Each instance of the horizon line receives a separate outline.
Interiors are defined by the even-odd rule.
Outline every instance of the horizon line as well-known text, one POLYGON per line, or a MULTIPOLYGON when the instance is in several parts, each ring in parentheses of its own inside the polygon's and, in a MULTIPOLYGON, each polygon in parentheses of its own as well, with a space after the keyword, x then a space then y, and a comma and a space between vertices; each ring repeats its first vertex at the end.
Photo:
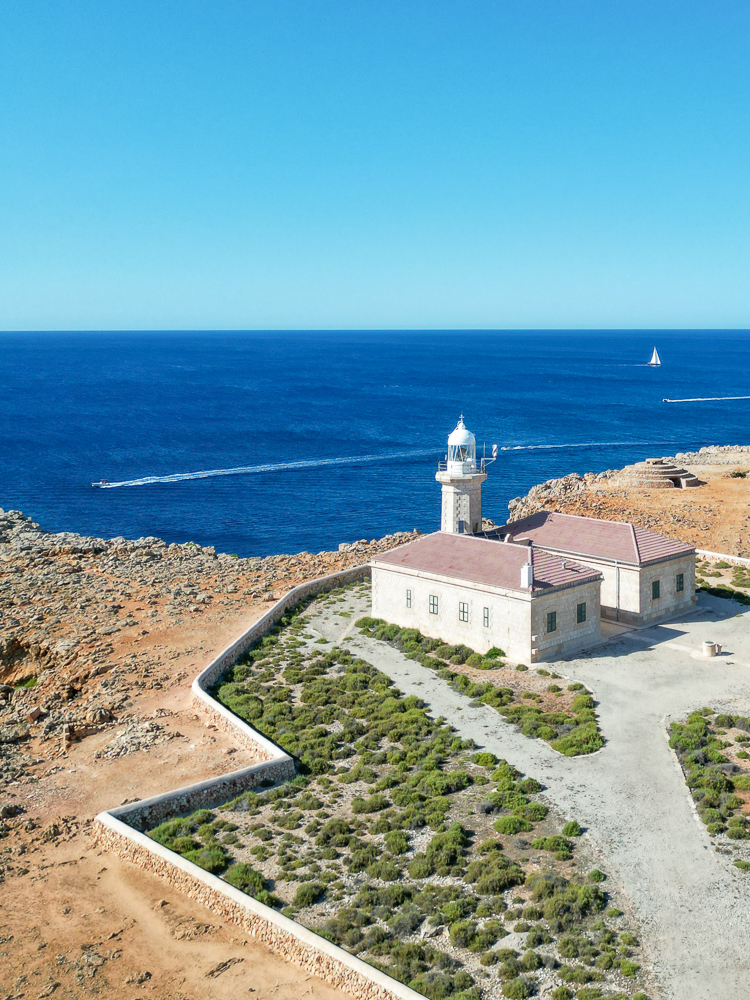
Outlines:
POLYGON ((68 328, 0 329, 0 334, 56 334, 79 333, 104 334, 131 333, 156 334, 178 333, 215 333, 219 334, 242 333, 447 333, 461 332, 484 333, 612 333, 627 332, 660 334, 706 332, 727 332, 750 333, 750 327, 688 327, 684 326, 666 327, 626 326, 599 327, 593 326, 569 327, 354 327, 315 327, 191 327, 122 327, 102 328, 96 327, 68 328))

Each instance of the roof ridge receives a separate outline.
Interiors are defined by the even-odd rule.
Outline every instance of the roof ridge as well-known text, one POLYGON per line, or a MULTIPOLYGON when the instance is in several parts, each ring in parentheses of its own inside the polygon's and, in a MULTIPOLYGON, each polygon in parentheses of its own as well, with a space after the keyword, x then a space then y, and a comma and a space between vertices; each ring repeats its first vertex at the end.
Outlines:
POLYGON ((499 527, 506 527, 514 524, 518 524, 535 516, 542 513, 570 518, 574 518, 589 521, 595 521, 610 524, 615 524, 627 526, 631 526, 631 522, 617 520, 613 520, 585 515, 572 514, 565 512, 542 509, 515 521, 509 521, 499 527))
POLYGON ((555 511, 549 511, 548 513, 566 517, 581 519, 589 521, 597 521, 612 524, 616 524, 632 526, 631 522, 595 517, 591 517, 586 515, 570 514, 565 512, 555 511))
POLYGON ((633 543, 638 565, 642 562, 641 556, 634 525, 631 523, 628 525, 630 526, 633 543))

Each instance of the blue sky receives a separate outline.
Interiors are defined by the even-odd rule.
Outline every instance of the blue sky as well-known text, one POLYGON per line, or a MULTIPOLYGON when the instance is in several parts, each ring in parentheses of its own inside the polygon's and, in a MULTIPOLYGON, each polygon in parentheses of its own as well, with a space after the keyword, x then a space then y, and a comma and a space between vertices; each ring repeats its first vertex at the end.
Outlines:
POLYGON ((2 1, 0 15, 0 329, 117 329, 750 327, 750 8, 745 1, 500 0, 468 2, 389 0, 182 0, 2 1))

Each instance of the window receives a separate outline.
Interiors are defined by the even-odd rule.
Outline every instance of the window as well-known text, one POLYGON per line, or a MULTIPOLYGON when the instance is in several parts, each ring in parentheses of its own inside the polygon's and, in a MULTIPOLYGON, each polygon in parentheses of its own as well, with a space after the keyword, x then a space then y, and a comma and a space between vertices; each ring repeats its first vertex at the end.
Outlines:
POLYGON ((652 600, 656 600, 660 598, 660 581, 655 579, 652 583, 651 592, 652 590, 652 600))
POLYGON ((676 592, 684 592, 684 574, 681 573, 676 575, 676 583, 675 588, 676 592))
POLYGON ((469 618, 469 608, 468 603, 463 602, 459 602, 459 621, 464 622, 468 622, 469 618))
POLYGON ((489 627, 490 623, 490 612, 488 607, 483 607, 483 627, 489 627))
POLYGON ((438 597, 434 595, 429 595, 429 613, 437 615, 438 613, 438 597))
POLYGON ((412 605, 412 592, 409 588, 406 591, 406 607, 411 609, 412 605))
POLYGON ((577 624, 586 623, 586 603, 584 602, 577 605, 577 624))
POLYGON ((556 612, 548 612, 547 615, 547 633, 551 633, 557 631, 557 617, 556 612))

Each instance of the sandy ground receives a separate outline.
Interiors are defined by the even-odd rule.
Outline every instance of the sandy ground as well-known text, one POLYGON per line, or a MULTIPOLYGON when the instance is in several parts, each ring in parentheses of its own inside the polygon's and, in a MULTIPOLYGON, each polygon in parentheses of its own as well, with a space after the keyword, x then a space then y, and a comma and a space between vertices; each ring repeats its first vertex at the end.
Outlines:
POLYGON ((133 711, 141 720, 155 717, 164 730, 164 742, 111 760, 94 757, 123 727, 106 730, 74 744, 66 756, 45 757, 45 748, 29 748, 37 757, 33 779, 4 788, 2 802, 22 806, 24 813, 9 822, 11 833, 0 845, 7 871, 0 892, 0 998, 73 997, 133 998, 144 995, 167 1000, 228 1000, 241 997, 332 998, 343 995, 261 947, 237 929, 156 879, 95 848, 88 833, 91 818, 105 808, 244 766, 248 761, 228 737, 204 725, 190 709, 190 683, 202 665, 261 614, 267 607, 239 608, 234 612, 204 618, 172 636, 161 632, 151 637, 152 646, 169 649, 168 672, 179 683, 133 693, 133 711))
POLYGON ((735 469, 750 470, 750 453, 732 453, 722 457, 726 464, 690 465, 690 471, 695 473, 706 485, 687 489, 625 490, 612 481, 591 484, 587 489, 565 496, 545 498, 544 509, 616 520, 627 520, 691 543, 699 548, 724 553, 750 557, 750 478, 728 478, 728 473, 735 469))
POLYGON ((546 784, 545 794, 567 815, 577 818, 608 861, 607 871, 624 887, 640 922, 647 951, 653 959, 660 994, 668 1000, 747 1000, 750 969, 750 877, 732 866, 732 854, 718 853, 694 810, 677 760, 667 744, 667 717, 679 718, 706 704, 746 713, 750 710, 750 612, 733 603, 702 595, 694 612, 682 619, 640 630, 623 631, 585 657, 556 663, 557 672, 586 684, 594 693, 606 746, 594 755, 570 759, 560 756, 542 741, 526 738, 489 706, 474 707, 435 675, 385 643, 360 636, 351 623, 367 610, 360 600, 347 626, 338 625, 333 618, 315 625, 389 675, 404 693, 419 696, 463 734, 546 784), (726 655, 705 661, 700 653, 704 638, 723 643, 726 655))

